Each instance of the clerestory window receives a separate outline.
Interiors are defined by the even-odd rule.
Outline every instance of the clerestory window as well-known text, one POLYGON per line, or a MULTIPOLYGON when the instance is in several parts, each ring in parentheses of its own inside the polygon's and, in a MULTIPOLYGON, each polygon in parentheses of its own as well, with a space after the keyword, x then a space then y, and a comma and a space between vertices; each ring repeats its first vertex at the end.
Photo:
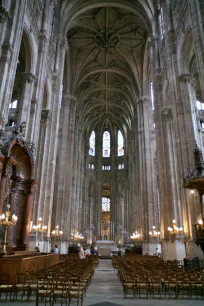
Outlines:
POLYGON ((110 157, 110 133, 107 131, 106 130, 103 134, 103 149, 102 156, 105 157, 110 157))
POLYGON ((118 156, 123 156, 124 154, 124 139, 122 134, 120 130, 118 132, 118 138, 117 136, 118 142, 118 156))
POLYGON ((94 156, 95 156, 95 131, 92 131, 91 135, 89 139, 89 155, 94 156))

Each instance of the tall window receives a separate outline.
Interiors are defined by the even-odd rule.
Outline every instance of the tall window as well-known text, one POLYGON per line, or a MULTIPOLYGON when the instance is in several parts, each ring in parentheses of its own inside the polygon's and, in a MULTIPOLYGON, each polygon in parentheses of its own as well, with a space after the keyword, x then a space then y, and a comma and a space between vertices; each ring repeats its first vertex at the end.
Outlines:
POLYGON ((159 23, 160 29, 161 39, 165 38, 164 37, 164 19, 163 8, 161 7, 159 7, 160 12, 159 17, 159 23))
POLYGON ((96 132, 92 131, 89 141, 89 155, 95 156, 95 133, 96 132))
POLYGON ((102 212, 105 212, 110 211, 110 199, 106 197, 102 197, 102 212))
POLYGON ((120 130, 118 132, 118 156, 123 156, 124 154, 124 141, 123 136, 120 130))
POLYGON ((153 88, 153 84, 151 81, 150 86, 150 90, 151 98, 152 110, 154 110, 154 95, 153 88))
POLYGON ((110 133, 107 131, 106 130, 103 134, 103 157, 110 157, 110 133))

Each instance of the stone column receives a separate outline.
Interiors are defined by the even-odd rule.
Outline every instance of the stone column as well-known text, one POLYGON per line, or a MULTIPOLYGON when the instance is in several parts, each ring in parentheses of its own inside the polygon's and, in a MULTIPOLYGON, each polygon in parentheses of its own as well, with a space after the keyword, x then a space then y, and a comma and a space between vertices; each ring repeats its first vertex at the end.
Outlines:
MULTIPOLYGON (((44 203, 40 203, 43 214, 42 215, 44 224, 48 225, 48 233, 47 231, 48 238, 48 242, 50 235, 53 204, 54 190, 54 181, 55 177, 56 161, 58 140, 59 118, 60 112, 61 98, 61 94, 64 69, 64 64, 65 52, 64 43, 62 46, 60 41, 58 41, 58 45, 56 57, 56 60, 60 59, 59 60, 58 70, 53 73, 52 96, 52 101, 51 105, 52 105, 50 112, 51 112, 49 120, 50 127, 49 134, 46 135, 46 141, 48 156, 46 160, 43 161, 47 163, 46 170, 46 176, 43 178, 44 182, 44 190, 41 192, 44 192, 44 203)), ((48 244, 47 248, 50 249, 50 247, 48 244)))
POLYGON ((145 202, 144 211, 144 218, 145 216, 143 231, 143 253, 150 253, 150 250, 155 249, 156 252, 155 245, 149 239, 149 231, 155 223, 154 216, 154 207, 153 176, 153 166, 152 162, 153 162, 152 156, 151 145, 151 132, 150 119, 152 110, 151 109, 151 105, 150 98, 146 96, 142 98, 142 104, 143 110, 142 108, 143 120, 143 130, 144 128, 143 135, 144 139, 143 146, 143 155, 140 157, 144 159, 144 166, 142 175, 143 185, 143 191, 144 195, 143 197, 145 202))
POLYGON ((95 230, 96 240, 100 240, 101 239, 102 231, 102 210, 101 206, 102 184, 102 180, 101 176, 102 172, 101 173, 102 165, 102 132, 101 130, 97 130, 96 137, 98 140, 96 144, 96 190, 95 195, 96 195, 95 199, 94 208, 94 224, 96 229, 95 230))
MULTIPOLYGON (((140 159, 140 145, 139 147, 140 132, 141 132, 137 117, 135 117, 134 120, 134 124, 131 137, 133 138, 128 144, 128 172, 129 180, 131 184, 130 190, 132 190, 132 198, 128 198, 131 203, 132 201, 131 220, 132 220, 130 230, 130 235, 136 230, 140 232, 140 234, 142 234, 141 229, 142 231, 142 211, 143 207, 141 197, 141 181, 140 176, 141 168, 140 170, 141 164, 139 161, 140 159)), ((139 104, 137 104, 137 108, 139 108, 139 104)))
POLYGON ((57 160, 57 168, 55 180, 55 191, 54 202, 53 219, 53 223, 60 223, 64 232, 64 239, 69 240, 69 236, 72 230, 70 217, 71 215, 71 207, 73 203, 71 202, 73 170, 74 144, 75 119, 76 111, 76 99, 68 94, 63 95, 61 113, 61 123, 59 133, 58 152, 59 152, 57 160))
MULTIPOLYGON (((164 148, 166 159, 166 177, 168 189, 168 198, 165 209, 165 218, 164 239, 162 243, 162 255, 166 260, 172 258, 176 259, 181 260, 185 257, 185 249, 184 245, 180 242, 176 241, 175 239, 171 239, 167 230, 167 227, 172 225, 172 220, 176 219, 177 223, 182 222, 181 213, 181 208, 179 204, 178 191, 178 187, 176 175, 177 166, 175 154, 174 149, 175 146, 173 141, 174 137, 172 131, 172 125, 173 117, 171 108, 163 108, 162 113, 163 129, 165 137, 164 140, 164 148)), ((184 226, 181 223, 177 226, 184 226)))
MULTIPOLYGON (((139 152, 140 170, 139 169, 140 175, 140 192, 141 200, 142 214, 143 218, 142 223, 143 244, 143 249, 146 254, 147 252, 146 247, 148 244, 149 235, 148 234, 149 230, 148 221, 148 200, 147 189, 146 172, 145 157, 144 153, 146 149, 145 146, 145 131, 144 120, 145 120, 144 116, 144 112, 146 112, 145 107, 143 107, 143 100, 140 100, 137 106, 138 127, 139 133, 139 139, 138 144, 139 148, 139 152)), ((148 100, 144 100, 145 103, 148 100)))
POLYGON ((80 179, 79 174, 80 168, 80 164, 81 148, 79 140, 79 122, 76 122, 75 126, 76 126, 74 142, 73 160, 72 171, 73 169, 73 174, 72 178, 73 180, 73 184, 71 200, 72 210, 73 226, 76 230, 80 231, 79 214, 79 199, 80 179))
POLYGON ((40 132, 38 148, 37 157, 37 161, 36 166, 37 170, 36 174, 37 180, 38 181, 37 188, 35 194, 35 204, 33 210, 33 220, 34 224, 38 223, 37 218, 42 217, 44 208, 45 194, 45 188, 47 171, 49 152, 50 129, 50 111, 48 110, 44 110, 41 114, 40 132))
MULTIPOLYGON (((118 225, 122 226, 120 231, 118 231, 119 237, 119 241, 117 241, 121 244, 125 243, 124 242, 123 235, 122 236, 122 231, 124 228, 126 229, 124 222, 124 209, 125 211, 124 206, 125 206, 124 199, 124 193, 123 186, 119 186, 120 190, 118 190, 118 200, 117 204, 118 206, 117 208, 119 212, 118 215, 118 225)), ((128 231, 128 228, 127 229, 128 231)))

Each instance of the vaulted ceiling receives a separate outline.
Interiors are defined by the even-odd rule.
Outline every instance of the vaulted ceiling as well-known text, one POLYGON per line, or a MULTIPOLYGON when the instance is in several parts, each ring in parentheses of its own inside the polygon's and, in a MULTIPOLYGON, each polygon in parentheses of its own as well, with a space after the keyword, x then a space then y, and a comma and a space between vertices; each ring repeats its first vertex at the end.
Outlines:
POLYGON ((111 125, 115 125, 121 128, 131 129, 131 124, 134 117, 135 107, 137 99, 142 96, 143 84, 143 74, 144 56, 147 38, 147 32, 140 17, 132 13, 117 7, 102 6, 88 10, 79 15, 72 23, 72 27, 68 31, 67 38, 69 46, 68 71, 68 75, 69 91, 73 93, 76 97, 78 102, 77 112, 80 119, 84 126, 90 125, 92 129, 99 124, 111 125))

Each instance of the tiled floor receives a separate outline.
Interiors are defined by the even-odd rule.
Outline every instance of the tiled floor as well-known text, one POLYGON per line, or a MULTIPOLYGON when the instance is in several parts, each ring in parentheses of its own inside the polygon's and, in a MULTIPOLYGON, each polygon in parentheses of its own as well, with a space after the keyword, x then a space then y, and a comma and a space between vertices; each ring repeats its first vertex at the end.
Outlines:
MULTIPOLYGON (((122 285, 117 275, 117 271, 114 271, 110 260, 105 260, 100 260, 98 267, 96 267, 94 275, 91 284, 88 288, 84 301, 83 306, 133 306, 131 305, 140 306, 146 305, 157 306, 204 306, 204 300, 168 300, 144 299, 124 298, 122 285)), ((31 302, 9 302, 1 301, 0 304, 6 304, 6 306, 22 306, 22 304, 30 306, 35 306, 35 301, 31 302)), ((75 303, 70 305, 76 305, 76 301, 75 303)), ((39 303, 39 306, 44 304, 39 303)), ((49 306, 49 303, 46 304, 49 306)), ((56 305, 59 306, 60 304, 56 305)))

